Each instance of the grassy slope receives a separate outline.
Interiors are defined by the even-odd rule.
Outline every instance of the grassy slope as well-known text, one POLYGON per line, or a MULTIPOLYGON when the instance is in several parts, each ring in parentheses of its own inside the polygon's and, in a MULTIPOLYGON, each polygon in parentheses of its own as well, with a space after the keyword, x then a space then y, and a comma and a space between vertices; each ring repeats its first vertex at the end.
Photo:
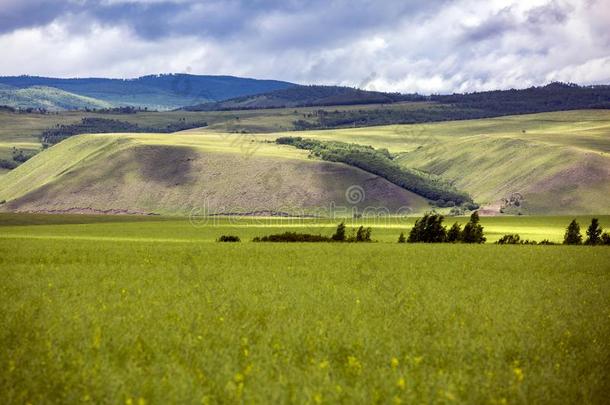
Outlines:
POLYGON ((33 86, 28 88, 18 89, 0 89, 0 105, 5 105, 17 108, 43 108, 52 111, 61 111, 67 109, 108 108, 113 106, 109 103, 101 100, 72 93, 60 89, 43 86, 33 86))
POLYGON ((476 200, 493 206, 497 210, 497 201, 516 192, 522 193, 526 199, 525 213, 610 213, 610 156, 610 110, 593 110, 538 114, 489 119, 416 125, 405 125, 339 130, 305 132, 300 134, 305 137, 339 140, 382 147, 400 155, 399 162, 407 167, 413 167, 440 175, 473 195, 476 200))
POLYGON ((187 215, 195 208, 198 212, 217 213, 248 212, 269 210, 301 214, 313 214, 321 207, 329 209, 331 203, 341 206, 353 207, 346 200, 345 191, 354 184, 364 188, 365 198, 356 206, 382 206, 394 211, 404 206, 418 211, 428 206, 424 199, 365 172, 345 165, 307 160, 305 152, 282 148, 273 144, 256 142, 254 138, 241 135, 216 134, 195 132, 169 135, 150 134, 86 135, 71 138, 34 157, 18 168, 0 178, 0 198, 9 201, 3 208, 20 211, 91 212, 110 210, 114 213, 158 213, 187 215))
POLYGON ((603 247, 523 246, 420 246, 389 244, 343 245, 317 244, 221 244, 195 239, 200 235, 211 235, 220 229, 172 223, 143 223, 12 227, 0 233, 0 347, 0 399, 2 403, 72 402, 117 403, 294 403, 393 403, 606 403, 610 381, 607 370, 610 296, 609 249, 603 247))
MULTIPOLYGON (((400 156, 399 161, 405 165, 432 172, 451 180, 497 212, 499 199, 518 191, 524 195, 527 201, 523 213, 609 213, 610 209, 607 197, 610 193, 609 155, 610 147, 610 112, 605 110, 537 114, 477 120, 415 125, 403 125, 337 130, 299 132, 302 136, 347 141, 387 148, 400 156)), ((290 109, 202 113, 178 112, 156 113, 141 113, 133 115, 99 115, 142 124, 185 118, 189 120, 206 120, 211 125, 202 133, 238 131, 275 132, 291 128, 293 122, 316 109, 290 109)), ((36 132, 60 122, 73 122, 81 119, 84 113, 66 113, 44 116, 0 112, 0 154, 10 155, 10 147, 17 142, 25 148, 36 148, 36 132)), ((279 133, 268 135, 259 135, 257 139, 274 139, 279 133)), ((375 108, 375 106, 354 106, 345 108, 375 108)), ((410 108, 408 104, 393 106, 397 108, 410 108)))

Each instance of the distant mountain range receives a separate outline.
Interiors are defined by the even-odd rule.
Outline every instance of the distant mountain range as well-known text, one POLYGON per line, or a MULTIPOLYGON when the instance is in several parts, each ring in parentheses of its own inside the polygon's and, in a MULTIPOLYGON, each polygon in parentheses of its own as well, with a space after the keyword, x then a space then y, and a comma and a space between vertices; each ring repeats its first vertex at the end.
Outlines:
POLYGON ((228 76, 205 76, 185 74, 163 74, 146 76, 134 79, 78 78, 64 79, 30 76, 0 77, 0 104, 16 108, 45 108, 49 110, 72 110, 90 108, 103 108, 125 106, 164 110, 174 109, 186 106, 264 93, 297 86, 293 83, 271 80, 261 80, 228 76))
MULTIPOLYGON (((96 109, 106 109, 126 106, 156 110, 182 109, 192 111, 211 111, 320 106, 377 104, 382 105, 408 101, 427 101, 439 106, 447 106, 438 117, 429 111, 417 121, 430 121, 489 117, 503 115, 578 109, 610 108, 610 86, 580 86, 572 84, 554 83, 544 86, 529 88, 446 95, 428 95, 389 93, 370 91, 347 87, 311 85, 307 86, 281 81, 252 79, 227 76, 203 76, 184 74, 147 75, 136 79, 108 79, 104 78, 62 79, 28 76, 0 77, 0 105, 21 109, 45 109, 51 111, 96 109)), ((359 122, 361 118, 350 116, 336 118, 348 122, 359 122)), ((366 123, 376 122, 367 116, 366 123)), ((411 123, 412 119, 397 122, 411 123)))

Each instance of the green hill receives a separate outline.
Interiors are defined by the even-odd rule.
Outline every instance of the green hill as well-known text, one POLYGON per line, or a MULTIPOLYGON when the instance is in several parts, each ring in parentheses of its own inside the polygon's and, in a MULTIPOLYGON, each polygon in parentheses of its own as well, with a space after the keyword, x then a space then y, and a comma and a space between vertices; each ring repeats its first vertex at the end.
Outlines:
POLYGON ((476 202, 484 204, 488 214, 504 212, 529 214, 610 213, 610 110, 585 110, 513 116, 499 118, 426 124, 385 126, 381 127, 299 132, 303 137, 350 142, 387 149, 397 156, 396 161, 404 167, 421 170, 439 176, 472 196, 476 202))
POLYGON ((342 164, 309 160, 305 152, 244 138, 238 135, 196 133, 167 135, 149 134, 85 135, 70 138, 37 155, 16 169, 0 177, 0 200, 7 200, 2 209, 12 211, 93 213, 97 212, 189 215, 193 210, 197 214, 216 214, 249 213, 253 215, 327 215, 331 207, 345 207, 344 215, 351 215, 351 208, 386 207, 394 212, 404 206, 415 212, 428 208, 426 200, 367 172, 342 164), (347 191, 354 185, 361 187, 362 195, 357 201, 346 199, 347 191))
MULTIPOLYGON (((11 211, 124 212, 186 214, 205 203, 211 212, 312 212, 331 203, 345 205, 347 188, 356 184, 364 189, 366 198, 358 207, 388 207, 393 210, 405 204, 418 212, 428 207, 426 200, 354 167, 308 158, 308 151, 272 143, 280 136, 290 136, 353 143, 388 149, 395 163, 406 169, 426 173, 467 193, 482 206, 484 214, 610 214, 610 109, 535 114, 476 120, 329 130, 252 134, 221 132, 224 118, 185 112, 189 118, 210 117, 211 127, 172 134, 124 134, 76 136, 61 142, 0 177, 0 200, 7 200, 2 209, 11 211)), ((150 125, 163 116, 149 113, 125 115, 125 120, 142 125, 150 125)), ((26 147, 28 138, 10 138, 10 129, 6 134, 5 153, 20 142, 26 147)), ((250 118, 259 125, 267 125, 276 118, 256 115, 250 118)), ((33 123, 20 122, 24 129, 42 124, 37 118, 33 123)), ((177 119, 175 112, 160 120, 177 119)))
POLYGON ((60 111, 74 109, 98 109, 109 108, 113 105, 104 101, 72 93, 55 88, 43 86, 34 86, 26 88, 16 88, 8 86, 0 87, 0 105, 21 109, 33 108, 36 109, 44 109, 50 111, 60 111))
POLYGON ((347 87, 310 85, 312 86, 294 86, 266 93, 240 97, 218 102, 196 105, 184 108, 185 110, 198 111, 243 110, 251 109, 284 108, 315 106, 355 105, 368 104, 388 104, 415 99, 420 102, 424 97, 369 91, 347 87))

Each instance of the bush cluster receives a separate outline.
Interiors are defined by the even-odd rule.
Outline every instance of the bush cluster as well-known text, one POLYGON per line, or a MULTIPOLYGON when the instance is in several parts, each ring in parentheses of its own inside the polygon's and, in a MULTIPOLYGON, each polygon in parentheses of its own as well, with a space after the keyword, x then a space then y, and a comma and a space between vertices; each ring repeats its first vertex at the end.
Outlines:
POLYGON ((505 245, 535 245, 539 244, 544 245, 553 245, 556 244, 545 239, 539 243, 533 240, 522 240, 519 234, 506 234, 497 241, 496 244, 505 245))
POLYGON ((239 242, 241 241, 239 237, 238 236, 228 235, 223 235, 219 237, 217 241, 220 242, 239 242))
POLYGON ((329 237, 318 234, 317 235, 291 232, 285 232, 281 234, 276 234, 260 237, 255 237, 252 242, 345 242, 349 243, 364 242, 372 242, 371 237, 372 229, 369 227, 366 228, 361 226, 356 230, 352 230, 352 234, 348 236, 346 233, 346 227, 343 222, 338 225, 334 234, 329 237))
POLYGON ((260 237, 255 237, 252 242, 328 242, 332 240, 326 236, 291 232, 285 232, 281 234, 274 234, 266 236, 260 237))
MULTIPOLYGON (((444 225, 443 227, 444 216, 434 212, 430 213, 426 213, 423 217, 418 219, 410 232, 406 242, 411 243, 455 243, 459 242, 464 243, 485 243, 486 239, 483 233, 483 228, 479 222, 479 216, 477 211, 472 213, 468 223, 462 228, 456 221, 448 231, 444 225)), ((403 243, 404 237, 403 233, 399 238, 399 243, 403 243)))

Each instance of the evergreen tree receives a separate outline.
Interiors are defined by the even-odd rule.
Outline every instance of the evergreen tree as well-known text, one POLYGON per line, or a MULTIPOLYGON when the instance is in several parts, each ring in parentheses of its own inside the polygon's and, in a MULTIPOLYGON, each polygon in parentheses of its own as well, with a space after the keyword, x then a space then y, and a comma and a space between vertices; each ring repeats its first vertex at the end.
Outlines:
POLYGON ((465 226, 462 232, 461 237, 461 241, 465 243, 485 243, 486 239, 483 232, 483 227, 479 223, 479 216, 477 211, 474 211, 471 215, 469 222, 465 226))
POLYGON ((452 225, 452 227, 448 230, 446 241, 452 243, 457 242, 460 240, 461 232, 461 225, 457 222, 452 225))
POLYGON ((332 235, 331 239, 334 241, 345 241, 346 237, 346 229, 345 225, 342 221, 337 227, 335 234, 332 235))
POLYGON ((587 245, 596 245, 601 244, 602 240, 601 237, 602 233, 602 229, 599 225, 599 222, 597 218, 593 218, 591 223, 586 232, 587 236, 585 243, 587 245))
POLYGON ((563 244, 572 245, 577 245, 582 243, 582 236, 580 232, 580 227, 574 218, 567 228, 565 233, 564 238, 563 244))
POLYGON ((371 228, 365 228, 362 226, 360 226, 357 231, 356 234, 356 239, 355 237, 356 242, 369 242, 371 241, 370 236, 371 238, 371 228))
POLYGON ((406 243, 406 238, 403 232, 401 232, 398 239, 398 243, 406 243))

